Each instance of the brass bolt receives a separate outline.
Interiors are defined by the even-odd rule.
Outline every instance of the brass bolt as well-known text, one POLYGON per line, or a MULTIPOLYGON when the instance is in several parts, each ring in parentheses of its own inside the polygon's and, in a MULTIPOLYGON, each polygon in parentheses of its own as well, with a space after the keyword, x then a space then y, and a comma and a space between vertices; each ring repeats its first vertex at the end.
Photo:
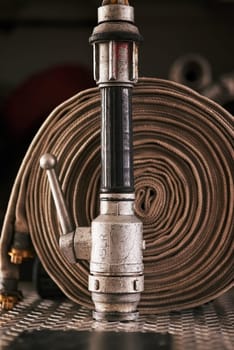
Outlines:
POLYGON ((8 254, 10 255, 11 259, 11 263, 16 264, 21 264, 24 259, 33 258, 33 255, 31 251, 29 250, 23 250, 12 248, 10 252, 8 254))

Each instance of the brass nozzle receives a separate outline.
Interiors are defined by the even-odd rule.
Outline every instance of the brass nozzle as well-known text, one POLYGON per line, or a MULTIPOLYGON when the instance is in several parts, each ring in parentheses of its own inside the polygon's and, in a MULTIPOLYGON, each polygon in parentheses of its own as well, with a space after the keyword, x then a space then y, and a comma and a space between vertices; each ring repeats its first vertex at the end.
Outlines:
POLYGON ((10 255, 11 259, 11 263, 16 264, 20 264, 22 263, 24 259, 33 258, 33 253, 29 250, 23 250, 12 248, 8 255, 10 255))
POLYGON ((119 5, 127 5, 127 6, 129 5, 129 1, 127 0, 103 0, 102 4, 103 5, 101 6, 114 4, 119 5))

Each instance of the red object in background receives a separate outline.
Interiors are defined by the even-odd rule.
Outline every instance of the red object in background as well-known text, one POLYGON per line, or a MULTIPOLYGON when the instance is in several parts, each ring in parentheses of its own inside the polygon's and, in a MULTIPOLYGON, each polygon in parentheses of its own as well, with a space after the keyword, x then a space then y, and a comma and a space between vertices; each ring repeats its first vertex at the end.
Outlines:
POLYGON ((63 65, 50 68, 36 74, 31 77, 13 91, 7 98, 4 104, 3 115, 10 134, 18 139, 28 135, 40 126, 54 108, 67 99, 80 91, 94 86, 94 82, 90 71, 84 67, 77 65, 63 65))

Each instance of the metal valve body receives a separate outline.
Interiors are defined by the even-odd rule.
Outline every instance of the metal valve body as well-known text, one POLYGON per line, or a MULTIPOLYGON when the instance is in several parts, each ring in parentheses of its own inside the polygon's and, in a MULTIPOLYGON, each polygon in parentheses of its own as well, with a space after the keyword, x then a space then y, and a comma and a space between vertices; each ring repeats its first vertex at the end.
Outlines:
POLYGON ((94 28, 90 41, 94 49, 94 76, 101 93, 101 163, 100 215, 92 221, 91 229, 82 227, 73 229, 69 219, 62 193, 54 172, 54 160, 51 155, 44 155, 41 160, 41 166, 47 171, 55 203, 60 220, 63 234, 60 238, 60 247, 65 256, 73 263, 80 259, 90 259, 89 287, 95 307, 93 317, 98 320, 106 319, 111 320, 133 320, 137 318, 137 308, 140 298, 140 294, 144 288, 143 265, 143 251, 144 247, 142 223, 134 214, 134 189, 132 139, 132 87, 136 83, 138 75, 138 42, 142 39, 134 23, 133 8, 121 1, 104 1, 102 6, 98 9, 98 26, 94 28))
POLYGON ((140 294, 143 290, 143 275, 142 252, 143 247, 142 232, 142 224, 138 218, 134 215, 133 206, 133 199, 130 194, 125 196, 126 202, 119 194, 111 197, 117 201, 109 201, 110 197, 101 195, 101 214, 92 223, 92 244, 90 266, 89 289, 92 293, 92 298, 95 305, 95 310, 94 317, 98 319, 106 318, 109 319, 135 319, 137 315, 136 311, 138 303, 140 299, 140 294), (117 200, 118 195, 121 200, 117 200))

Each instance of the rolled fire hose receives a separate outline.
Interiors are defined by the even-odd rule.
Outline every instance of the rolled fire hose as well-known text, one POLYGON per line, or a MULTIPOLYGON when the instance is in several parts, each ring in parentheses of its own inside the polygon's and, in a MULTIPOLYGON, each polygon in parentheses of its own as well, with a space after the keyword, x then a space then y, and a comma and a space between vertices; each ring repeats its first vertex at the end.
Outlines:
MULTIPOLYGON (((146 244, 144 259, 145 290, 142 295, 139 308, 142 313, 158 313, 194 307, 212 300, 233 286, 233 144, 233 117, 220 106, 188 88, 173 82, 150 78, 142 78, 134 89, 133 100, 134 169, 136 198, 135 211, 144 224, 144 237, 146 244)), ((8 276, 15 275, 10 270, 3 247, 11 241, 14 232, 29 233, 36 251, 44 267, 50 276, 70 299, 89 308, 93 308, 88 288, 89 262, 82 261, 72 266, 63 256, 59 249, 58 242, 60 229, 46 175, 39 167, 40 156, 47 152, 54 154, 58 160, 57 171, 75 226, 88 226, 98 213, 100 173, 100 100, 99 91, 95 88, 79 93, 55 109, 44 123, 35 137, 24 159, 15 182, 9 203, 2 234, 1 266, 5 273, 9 269, 8 276)))

